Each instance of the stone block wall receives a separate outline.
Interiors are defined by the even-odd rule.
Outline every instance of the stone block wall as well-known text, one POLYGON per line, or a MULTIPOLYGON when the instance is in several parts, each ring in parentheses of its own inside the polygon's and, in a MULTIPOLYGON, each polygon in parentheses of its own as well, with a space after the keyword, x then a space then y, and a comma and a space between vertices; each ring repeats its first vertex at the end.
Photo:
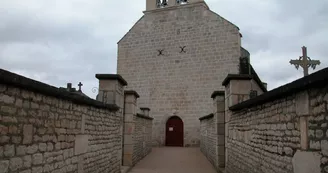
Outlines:
POLYGON ((134 145, 133 152, 133 165, 135 165, 137 163, 146 156, 152 151, 152 118, 149 117, 142 114, 136 114, 138 115, 134 116, 135 122, 134 145))
POLYGON ((121 142, 122 138, 121 133, 121 116, 114 113, 102 112, 98 113, 98 110, 94 110, 97 111, 86 117, 86 131, 85 135, 88 135, 89 140, 89 144, 84 164, 85 172, 120 172, 119 168, 121 164, 121 154, 122 146, 121 142))
POLYGON ((137 100, 139 97, 138 93, 134 91, 125 91, 124 115, 124 138, 123 145, 124 143, 123 154, 123 166, 133 166, 152 151, 152 130, 153 118, 149 116, 150 108, 142 108, 138 111, 137 106, 137 100), (143 113, 137 113, 139 112, 143 113))
POLYGON ((214 116, 214 114, 210 114, 210 115, 203 117, 200 120, 200 126, 201 124, 200 131, 201 135, 200 142, 200 149, 202 152, 207 158, 211 163, 212 165, 216 165, 217 163, 217 156, 218 154, 216 150, 217 142, 217 136, 215 131, 216 127, 215 125, 216 119, 214 116))
POLYGON ((328 173, 328 86, 326 83, 326 86, 309 90, 309 96, 311 112, 310 116, 308 118, 308 139, 309 143, 308 144, 309 150, 314 151, 321 154, 321 172, 324 173, 328 173))
POLYGON ((297 117, 295 109, 295 97, 288 97, 268 103, 233 113, 230 120, 228 128, 227 149, 228 153, 226 169, 229 173, 247 172, 251 173, 278 172, 293 172, 292 159, 297 149, 300 149, 300 131, 297 117))
POLYGON ((213 100, 213 113, 203 117, 199 118, 201 126, 201 133, 200 148, 203 153, 208 159, 211 163, 218 171, 222 171, 222 169, 225 165, 225 136, 224 138, 225 128, 224 124, 225 120, 225 91, 215 91, 211 97, 213 100))
POLYGON ((103 103, 53 87, 0 69, 0 172, 7 173, 56 172, 76 172, 83 173, 100 172, 119 173, 121 162, 121 126, 122 118, 118 106, 103 103))
POLYGON ((229 106, 226 112, 226 159, 225 172, 230 173, 305 173, 309 172, 314 173, 324 173, 328 172, 327 153, 328 144, 327 143, 328 138, 327 134, 328 112, 327 106, 328 102, 328 68, 320 71, 286 85, 261 95, 255 98, 229 106))

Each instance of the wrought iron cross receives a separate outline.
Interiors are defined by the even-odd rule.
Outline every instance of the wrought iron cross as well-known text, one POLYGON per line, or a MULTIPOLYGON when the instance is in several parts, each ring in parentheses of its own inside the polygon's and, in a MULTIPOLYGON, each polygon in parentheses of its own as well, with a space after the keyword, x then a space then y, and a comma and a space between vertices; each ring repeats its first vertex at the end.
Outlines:
POLYGON ((186 49, 185 51, 186 46, 181 47, 180 45, 181 52, 180 50, 180 53, 186 53, 186 49))
POLYGON ((291 65, 295 65, 296 69, 298 69, 300 65, 303 69, 304 75, 305 76, 309 75, 309 67, 313 67, 311 68, 315 69, 317 65, 320 65, 320 61, 318 60, 311 60, 310 57, 307 56, 307 49, 304 45, 302 48, 303 56, 302 56, 297 60, 291 60, 290 63, 291 65))
POLYGON ((158 49, 158 56, 163 55, 165 55, 163 53, 164 49, 160 49, 159 51, 158 49))
POLYGON ((80 81, 78 85, 79 87, 79 91, 81 91, 81 88, 83 85, 80 81))

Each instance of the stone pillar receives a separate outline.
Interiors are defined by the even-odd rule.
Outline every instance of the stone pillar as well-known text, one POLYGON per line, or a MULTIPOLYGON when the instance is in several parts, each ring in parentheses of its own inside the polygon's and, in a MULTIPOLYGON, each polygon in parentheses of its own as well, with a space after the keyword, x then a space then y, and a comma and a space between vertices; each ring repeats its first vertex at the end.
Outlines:
MULTIPOLYGON (((118 106, 120 108, 117 113, 118 114, 123 118, 123 114, 124 98, 124 88, 127 84, 127 82, 120 75, 116 74, 96 74, 96 77, 99 81, 99 91, 96 99, 101 102, 105 103, 106 104, 114 104, 118 106)), ((122 121, 120 131, 122 135, 121 138, 121 146, 123 146, 123 120, 122 121)), ((120 160, 122 160, 122 155, 123 149, 121 148, 120 152, 118 152, 120 160)))
POLYGON ((140 108, 140 109, 144 115, 149 117, 150 108, 140 108))
POLYGON ((153 134, 149 134, 153 131, 149 130, 149 125, 152 125, 152 119, 150 115, 150 108, 144 107, 139 109, 141 110, 143 115, 147 117, 149 117, 149 119, 144 119, 143 122, 143 133, 144 139, 143 146, 144 150, 142 151, 144 151, 143 155, 144 157, 148 155, 151 151, 151 147, 148 146, 150 145, 146 143, 149 143, 151 140, 152 139, 148 137, 152 135, 153 134))
POLYGON ((310 114, 310 101, 308 91, 304 91, 299 93, 296 95, 295 103, 296 109, 296 113, 299 119, 299 123, 301 138, 301 149, 304 151, 308 150, 309 146, 308 131, 308 118, 307 118, 310 114))
POLYGON ((225 86, 226 96, 227 100, 227 104, 226 106, 230 107, 241 102, 248 100, 250 95, 250 91, 252 90, 252 76, 250 75, 240 74, 234 75, 236 74, 229 74, 225 80, 224 80, 222 85, 225 86))
POLYGON ((228 161, 228 155, 229 155, 227 147, 228 147, 227 143, 229 136, 229 125, 231 114, 232 114, 228 107, 230 107, 244 101, 249 99, 252 86, 251 82, 252 78, 252 76, 251 75, 243 74, 229 74, 225 80, 223 81, 222 85, 225 86, 225 120, 224 118, 225 124, 225 158, 226 164, 228 161))
POLYGON ((125 91, 124 112, 124 132, 123 151, 123 166, 133 166, 133 158, 134 138, 133 138, 135 131, 135 123, 134 116, 136 116, 137 112, 137 98, 139 98, 139 96, 137 92, 133 91, 125 91))
POLYGON ((99 93, 97 96, 97 100, 107 104, 115 104, 121 108, 123 108, 124 102, 124 91, 123 87, 127 85, 127 83, 120 75, 114 74, 96 74, 96 78, 99 79, 99 93))
POLYGON ((177 5, 177 1, 175 0, 168 0, 168 6, 173 6, 177 5))
POLYGON ((225 92, 223 91, 215 91, 212 95, 211 97, 213 98, 214 114, 216 126, 216 130, 217 140, 216 144, 217 144, 216 148, 217 154, 217 168, 224 168, 225 166, 225 92))
POLYGON ((154 0, 146 0, 146 11, 157 9, 157 5, 156 2, 158 1, 154 0))

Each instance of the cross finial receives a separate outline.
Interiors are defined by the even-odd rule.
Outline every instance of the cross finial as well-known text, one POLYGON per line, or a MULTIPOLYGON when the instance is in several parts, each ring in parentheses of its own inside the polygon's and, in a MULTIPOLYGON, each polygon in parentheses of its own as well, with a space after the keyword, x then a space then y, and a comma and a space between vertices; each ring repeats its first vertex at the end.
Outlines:
POLYGON ((307 49, 304 45, 302 48, 302 56, 297 60, 292 60, 291 59, 290 64, 295 65, 296 69, 298 69, 300 65, 303 68, 304 76, 306 76, 310 73, 308 73, 309 69, 309 67, 313 67, 311 68, 315 69, 317 65, 320 65, 320 61, 318 60, 311 60, 310 57, 307 56, 307 49))
POLYGON ((80 81, 78 85, 79 86, 79 90, 77 91, 82 91, 81 88, 83 85, 80 81))

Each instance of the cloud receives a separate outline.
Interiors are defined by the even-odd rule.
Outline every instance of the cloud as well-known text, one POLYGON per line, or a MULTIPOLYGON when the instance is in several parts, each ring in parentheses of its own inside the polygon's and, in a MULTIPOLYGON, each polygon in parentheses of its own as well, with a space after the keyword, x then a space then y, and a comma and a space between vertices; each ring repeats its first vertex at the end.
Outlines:
POLYGON ((251 0, 249 1, 237 0, 226 0, 216 1, 208 1, 211 9, 239 26, 240 31, 243 35, 242 44, 251 54, 251 61, 254 67, 263 81, 268 83, 269 90, 292 81, 303 76, 302 69, 296 70, 295 67, 289 64, 290 59, 297 59, 302 55, 301 47, 305 45, 308 49, 308 54, 311 58, 320 60, 323 63, 314 71, 327 67, 328 65, 327 49, 328 41, 327 37, 328 33, 328 23, 324 21, 328 20, 328 1, 299 1, 295 0, 283 1, 266 0, 268 1, 251 0))
POLYGON ((76 1, 74 0, 66 1, 61 0, 55 1, 30 0, 23 6, 20 0, 6 0, 0 2, 0 38, 0 64, 2 68, 18 73, 31 78, 57 86, 66 86, 66 83, 71 82, 76 86, 79 81, 84 83, 84 92, 94 98, 96 93, 92 93, 92 88, 97 87, 98 83, 94 76, 97 73, 116 73, 116 62, 117 42, 128 30, 136 16, 142 15, 133 15, 133 13, 142 13, 136 9, 129 9, 132 15, 130 18, 120 17, 126 15, 117 6, 124 5, 128 7, 129 3, 125 2, 99 0, 97 1, 76 1))
MULTIPOLYGON (((132 1, 84 0, 62 0, 54 1, 30 0, 24 4, 19 0, 1 0, 0 5, 0 67, 55 86, 66 86, 66 83, 71 82, 77 87, 78 82, 84 82, 83 90, 86 94, 94 98, 96 94, 92 92, 92 88, 98 86, 98 82, 93 75, 97 73, 116 73, 117 43, 142 15, 145 8, 145 0, 132 1)), ((289 62, 290 59, 297 59, 301 54, 301 46, 307 45, 309 56, 314 59, 320 59, 322 63, 318 70, 328 66, 328 52, 327 46, 328 25, 325 21, 328 17, 328 1, 308 1, 302 2, 294 0, 284 1, 268 0, 264 1, 256 0, 206 0, 207 3, 212 10, 238 26, 243 35, 242 44, 251 54, 251 61, 263 81, 268 82, 270 89, 294 80, 302 76, 301 70, 297 71, 289 62)))

